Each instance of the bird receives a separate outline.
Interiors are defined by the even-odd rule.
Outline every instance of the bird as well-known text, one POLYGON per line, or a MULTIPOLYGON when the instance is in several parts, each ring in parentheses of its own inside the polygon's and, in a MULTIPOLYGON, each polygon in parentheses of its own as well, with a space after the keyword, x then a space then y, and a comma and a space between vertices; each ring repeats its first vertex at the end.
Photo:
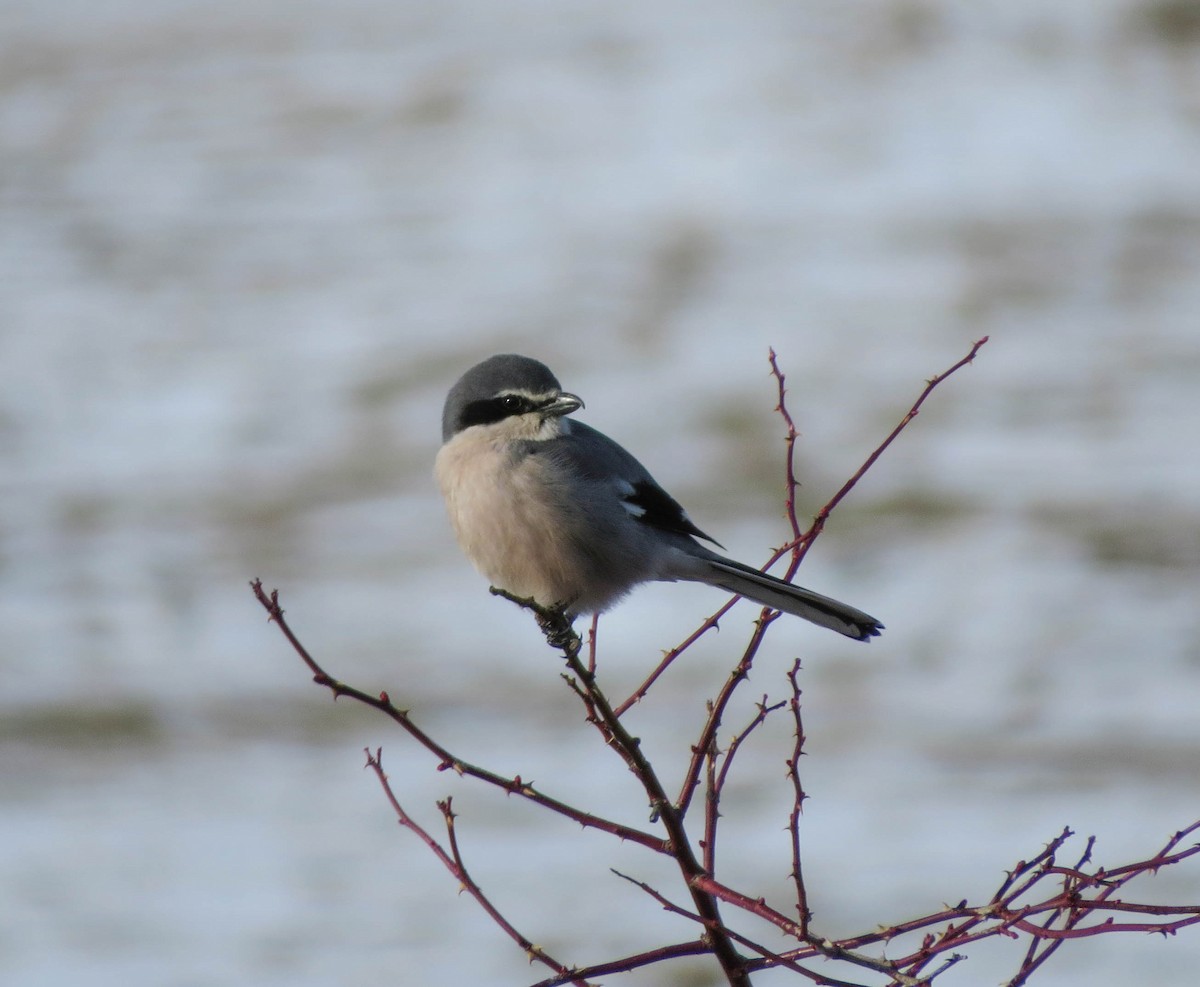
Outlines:
POLYGON ((652 581, 691 581, 710 585, 864 642, 880 634, 882 623, 860 610, 718 554, 701 542, 723 547, 695 525, 682 507, 632 454, 608 436, 569 415, 585 407, 582 398, 563 390, 558 379, 542 361, 515 354, 498 354, 468 369, 450 389, 443 407, 441 445, 433 470, 457 539, 467 557, 494 588, 574 617, 606 610, 640 584, 652 581))

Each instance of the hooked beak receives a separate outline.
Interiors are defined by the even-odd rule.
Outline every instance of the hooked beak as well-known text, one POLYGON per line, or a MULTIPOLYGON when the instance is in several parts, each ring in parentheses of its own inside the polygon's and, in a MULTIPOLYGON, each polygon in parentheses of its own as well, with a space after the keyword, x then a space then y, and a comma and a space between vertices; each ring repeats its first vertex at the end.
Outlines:
POLYGON ((543 418, 565 416, 585 406, 583 400, 572 393, 562 392, 554 399, 541 407, 540 412, 543 418))

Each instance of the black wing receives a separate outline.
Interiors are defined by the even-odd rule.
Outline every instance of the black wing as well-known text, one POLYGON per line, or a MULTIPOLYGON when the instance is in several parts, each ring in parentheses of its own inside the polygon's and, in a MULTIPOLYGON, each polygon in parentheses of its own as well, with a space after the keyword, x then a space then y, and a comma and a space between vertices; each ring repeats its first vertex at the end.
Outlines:
POLYGON ((715 539, 705 533, 694 524, 679 503, 662 489, 651 477, 632 484, 632 490, 621 498, 636 519, 650 526, 674 533, 688 535, 705 539, 723 548, 715 539))
POLYGON ((579 421, 570 420, 569 430, 553 442, 553 454, 560 457, 576 473, 594 482, 608 484, 631 516, 650 527, 680 535, 702 538, 721 547, 719 543, 696 526, 679 503, 660 486, 641 463, 625 449, 602 433, 579 421))

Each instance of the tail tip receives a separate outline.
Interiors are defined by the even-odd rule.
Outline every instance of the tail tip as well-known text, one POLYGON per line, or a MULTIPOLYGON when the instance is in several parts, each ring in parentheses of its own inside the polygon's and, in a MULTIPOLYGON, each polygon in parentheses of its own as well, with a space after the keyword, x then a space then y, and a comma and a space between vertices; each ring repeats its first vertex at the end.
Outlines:
POLYGON ((871 638, 880 636, 885 627, 882 623, 873 620, 869 623, 865 622, 855 625, 855 630, 857 630, 857 635, 847 635, 869 644, 871 638))

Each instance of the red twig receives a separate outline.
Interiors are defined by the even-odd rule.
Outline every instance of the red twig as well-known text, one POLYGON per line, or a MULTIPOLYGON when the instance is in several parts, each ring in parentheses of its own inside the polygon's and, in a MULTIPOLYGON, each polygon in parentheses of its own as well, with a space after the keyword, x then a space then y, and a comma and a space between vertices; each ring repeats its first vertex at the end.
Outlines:
POLYGON ((800 820, 806 795, 800 778, 799 765, 805 741, 800 702, 801 691, 798 679, 801 663, 797 658, 788 673, 791 695, 788 703, 795 727, 794 744, 791 756, 786 762, 789 776, 793 789, 793 805, 789 815, 788 828, 791 845, 792 866, 791 875, 796 892, 796 907, 801 928, 807 933, 812 913, 808 903, 808 897, 803 875, 800 834, 800 820))
POLYGON ((738 686, 747 679, 750 668, 763 640, 767 628, 779 614, 764 610, 763 615, 756 623, 749 642, 738 664, 734 667, 716 698, 709 706, 709 713, 699 738, 692 748, 692 758, 684 777, 676 805, 681 815, 686 814, 699 780, 707 752, 716 739, 725 711, 738 686))
POLYGON ((778 399, 775 411, 782 417, 786 427, 785 442, 785 504, 786 514, 793 533, 793 541, 798 541, 802 535, 796 509, 796 493, 799 486, 795 471, 795 444, 798 437, 798 432, 786 403, 786 378, 778 364, 775 350, 771 348, 768 355, 772 373, 777 383, 778 399))
POLYGON ((459 882, 462 889, 471 895, 497 926, 503 930, 524 951, 531 961, 538 961, 554 970, 562 983, 571 983, 581 987, 597 987, 568 968, 520 933, 499 911, 469 874, 459 850, 450 798, 437 802, 446 826, 450 848, 449 852, 403 809, 382 766, 380 748, 373 753, 367 748, 367 766, 373 770, 400 824, 415 834, 459 882))
MULTIPOLYGON (((707 954, 711 952, 711 947, 703 938, 661 947, 582 968, 573 971, 573 975, 594 978, 616 973, 622 973, 652 965, 671 959, 707 954)), ((561 976, 539 981, 531 987, 558 987, 572 981, 561 976)))
POLYGON ((974 342, 966 355, 946 370, 929 379, 919 396, 901 420, 883 441, 867 458, 859 468, 818 512, 811 527, 792 545, 784 546, 783 551, 794 550, 794 558, 788 574, 789 579, 811 545, 823 530, 830 515, 886 450, 919 413, 921 407, 937 386, 959 370, 973 362, 980 349, 990 340, 985 336, 974 342))
MULTIPOLYGON (((757 953, 761 959, 747 961, 747 967, 754 970, 781 967, 800 974, 824 987, 862 987, 803 967, 794 957, 775 952, 739 933, 730 929, 730 937, 739 944, 757 953)), ((702 922, 700 916, 676 904, 645 882, 613 869, 614 874, 635 885, 659 904, 665 911, 698 923, 702 922)), ((813 949, 806 954, 810 958, 822 955, 813 949)))
POLYGON ((596 670, 598 635, 598 625, 600 614, 597 612, 592 615, 588 636, 588 661, 587 666, 590 673, 595 674, 596 670))
MULTIPOLYGON (((801 534, 796 511, 796 491, 799 485, 794 470, 794 449, 798 433, 786 404, 786 377, 779 367, 774 349, 769 351, 769 362, 777 382, 778 400, 776 409, 783 419, 787 429, 785 437, 786 457, 785 477, 787 515, 794 535, 788 542, 773 552, 763 567, 765 572, 787 553, 793 554, 784 577, 792 580, 811 545, 824 529, 830 515, 891 444, 917 415, 921 407, 936 387, 957 371, 971 362, 990 337, 984 336, 975 342, 966 356, 941 373, 931 378, 901 420, 883 441, 876 447, 853 475, 818 512, 811 526, 801 534)), ((617 714, 621 715, 644 698, 650 688, 675 660, 701 637, 717 627, 721 618, 732 608, 737 598, 729 601, 699 626, 688 638, 666 653, 657 666, 628 698, 616 707, 617 714)))
POLYGON ((733 597, 714 613, 701 623, 699 627, 677 646, 666 652, 663 658, 650 674, 625 701, 615 707, 615 713, 619 716, 623 715, 628 709, 642 700, 655 682, 677 658, 708 632, 718 629, 720 621, 739 600, 733 597))
POLYGON ((703 924, 712 954, 720 964, 731 987, 751 987, 744 959, 734 949, 730 931, 722 921, 716 899, 693 883, 695 878, 704 872, 690 841, 684 823, 684 813, 669 802, 662 784, 641 747, 640 741, 626 731, 591 674, 579 659, 577 653, 564 648, 564 655, 571 670, 579 680, 589 699, 590 707, 603 723, 607 733, 645 789, 654 812, 666 829, 668 844, 703 924))
POLYGON ((723 755, 717 750, 715 736, 707 760, 705 828, 704 846, 704 870, 710 875, 716 873, 716 858, 717 832, 720 815, 720 801, 737 753, 751 733, 764 722, 771 713, 783 708, 784 702, 770 704, 768 695, 764 695, 756 706, 757 712, 750 722, 732 737, 723 755))
POLYGON ((718 962, 731 987, 750 987, 746 962, 734 948, 730 931, 722 921, 717 900, 694 885, 692 880, 704 872, 684 825, 684 813, 669 801, 660 778, 643 750, 640 740, 629 733, 598 684, 596 675, 581 659, 582 641, 561 609, 543 607, 531 599, 522 599, 494 588, 492 592, 507 598, 533 613, 548 642, 561 652, 569 671, 568 682, 584 703, 590 720, 596 723, 607 745, 616 750, 642 786, 649 800, 653 819, 661 822, 667 833, 666 845, 678 868, 704 926, 711 953, 718 962))
POLYGON ((373 695, 334 679, 318 663, 300 642, 286 621, 275 589, 267 594, 260 580, 256 579, 250 583, 256 598, 312 673, 314 682, 331 690, 335 698, 344 696, 383 712, 439 760, 438 770, 454 770, 458 775, 472 777, 571 819, 583 826, 603 830, 623 840, 634 842, 660 853, 669 853, 669 847, 662 838, 581 810, 544 794, 519 776, 507 777, 469 763, 454 755, 415 724, 408 711, 395 706, 386 691, 373 695))

